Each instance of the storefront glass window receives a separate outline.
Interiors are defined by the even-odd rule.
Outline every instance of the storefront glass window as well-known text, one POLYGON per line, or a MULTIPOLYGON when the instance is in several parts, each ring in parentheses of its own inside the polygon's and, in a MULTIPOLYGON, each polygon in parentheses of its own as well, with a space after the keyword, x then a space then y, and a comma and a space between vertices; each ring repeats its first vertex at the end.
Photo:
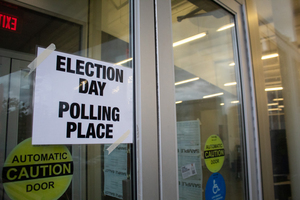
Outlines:
POLYGON ((262 153, 272 157, 272 165, 262 169, 263 174, 265 170, 272 170, 273 174, 273 183, 275 199, 298 199, 300 194, 298 187, 300 183, 299 172, 299 168, 300 158, 298 152, 300 151, 298 142, 300 138, 298 121, 299 117, 299 94, 299 71, 299 43, 300 45, 299 28, 300 6, 299 1, 288 0, 284 1, 272 0, 264 0, 266 1, 254 0, 258 18, 259 36, 260 41, 255 41, 260 43, 261 47, 261 53, 259 61, 263 67, 264 81, 259 87, 264 87, 266 102, 258 102, 258 104, 267 103, 267 112, 269 120, 269 133, 259 133, 265 135, 269 135, 271 146, 270 150, 262 153))

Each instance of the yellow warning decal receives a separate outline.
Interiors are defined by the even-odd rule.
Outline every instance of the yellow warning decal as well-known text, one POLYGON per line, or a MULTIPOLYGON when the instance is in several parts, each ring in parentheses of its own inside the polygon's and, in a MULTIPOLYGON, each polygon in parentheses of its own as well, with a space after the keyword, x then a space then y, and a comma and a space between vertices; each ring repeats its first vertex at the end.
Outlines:
POLYGON ((4 164, 2 175, 3 185, 6 192, 10 198, 15 200, 24 199, 58 199, 66 190, 69 186, 72 179, 73 171, 73 159, 67 147, 62 145, 58 146, 32 146, 31 142, 32 142, 30 137, 19 144, 11 151, 4 164))
POLYGON ((224 162, 225 153, 224 146, 220 138, 216 135, 211 135, 207 140, 205 144, 204 153, 204 155, 205 163, 208 169, 213 173, 217 172, 221 169, 224 162))

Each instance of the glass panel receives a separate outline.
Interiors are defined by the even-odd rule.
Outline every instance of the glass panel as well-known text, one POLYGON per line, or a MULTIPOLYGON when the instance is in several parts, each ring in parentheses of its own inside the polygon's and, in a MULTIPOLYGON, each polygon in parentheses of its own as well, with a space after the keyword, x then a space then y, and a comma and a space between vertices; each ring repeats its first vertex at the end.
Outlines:
POLYGON ((211 1, 205 0, 194 1, 172 0, 172 7, 173 46, 174 56, 177 125, 179 194, 180 199, 225 199, 225 195, 230 199, 245 199, 245 183, 243 157, 243 147, 242 143, 243 133, 241 106, 241 95, 239 79, 239 68, 236 41, 234 16, 211 1))
MULTIPOLYGON (((299 71, 300 67, 299 52, 300 36, 299 28, 300 6, 299 1, 286 0, 286 1, 265 0, 265 1, 254 0, 257 11, 260 41, 261 49, 260 61, 263 67, 264 81, 259 87, 264 87, 267 102, 269 121, 269 135, 271 143, 271 149, 267 152, 262 152, 272 157, 273 182, 275 199, 298 199, 300 195, 298 187, 300 183, 299 172, 299 168, 300 158, 298 152, 300 151, 298 142, 299 140, 299 124, 298 120, 300 116, 299 107, 300 100, 299 85, 299 71)), ((270 165, 268 168, 262 170, 272 170, 270 165)), ((266 102, 257 102, 261 104, 266 102)), ((263 135, 268 133, 259 133, 263 135)))
MULTIPOLYGON (((19 1, 0 2, 0 99, 2 103, 0 110, 0 170, 3 171, 8 154, 19 144, 32 136, 33 99, 35 72, 28 75, 29 71, 28 65, 36 58, 37 47, 46 47, 52 43, 56 44, 56 51, 121 65, 125 67, 133 68, 132 63, 132 38, 130 21, 131 17, 130 11, 131 1, 123 0, 119 1, 101 0, 97 1, 93 0, 88 1, 82 0, 49 1, 43 0, 17 0, 19 1)), ((111 144, 95 144, 91 145, 65 145, 73 157, 73 177, 71 183, 59 199, 101 199, 105 200, 124 199, 131 199, 132 193, 131 177, 132 173, 132 144, 121 144, 109 155, 107 149, 111 144)), ((14 193, 22 195, 25 187, 27 193, 20 199, 48 199, 47 194, 51 193, 51 180, 47 188, 45 184, 29 186, 25 182, 21 188, 14 187, 14 193)), ((0 194, 0 199, 9 199, 13 196, 3 189, 7 181, 1 175, 0 194)), ((129 95, 132 103, 133 93, 129 91, 129 95)), ((30 169, 38 165, 25 165, 30 169)), ((27 177, 25 170, 21 176, 27 177)), ((15 169, 10 170, 12 176, 15 169)), ((54 183, 53 188, 58 184, 54 183)))

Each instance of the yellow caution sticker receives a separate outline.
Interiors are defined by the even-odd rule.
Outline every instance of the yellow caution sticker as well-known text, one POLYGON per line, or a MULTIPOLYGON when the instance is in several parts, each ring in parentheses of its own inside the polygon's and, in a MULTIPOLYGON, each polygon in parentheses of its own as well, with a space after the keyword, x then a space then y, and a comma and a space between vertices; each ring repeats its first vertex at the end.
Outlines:
POLYGON ((205 144, 204 153, 204 155, 205 163, 208 169, 213 173, 217 172, 221 169, 224 162, 225 153, 224 146, 220 138, 216 135, 211 135, 207 140, 205 144))
POLYGON ((32 200, 39 199, 48 200, 57 199, 64 194, 64 193, 69 186, 71 182, 73 174, 73 160, 71 155, 66 146, 32 146, 31 138, 28 138, 16 146, 11 152, 5 161, 2 173, 3 186, 9 197, 14 200, 23 200, 28 199, 32 200))

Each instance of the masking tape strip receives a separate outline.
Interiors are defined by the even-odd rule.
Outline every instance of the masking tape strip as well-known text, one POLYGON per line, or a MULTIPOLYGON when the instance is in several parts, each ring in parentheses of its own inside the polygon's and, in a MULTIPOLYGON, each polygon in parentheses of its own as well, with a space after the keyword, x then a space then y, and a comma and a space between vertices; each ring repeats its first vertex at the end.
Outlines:
POLYGON ((127 130, 124 134, 111 145, 105 150, 108 150, 108 155, 119 145, 129 136, 130 132, 130 130, 127 130))
POLYGON ((28 67, 30 70, 30 71, 27 76, 31 74, 47 57, 53 52, 56 48, 55 44, 51 43, 44 51, 31 62, 28 66, 28 67))

